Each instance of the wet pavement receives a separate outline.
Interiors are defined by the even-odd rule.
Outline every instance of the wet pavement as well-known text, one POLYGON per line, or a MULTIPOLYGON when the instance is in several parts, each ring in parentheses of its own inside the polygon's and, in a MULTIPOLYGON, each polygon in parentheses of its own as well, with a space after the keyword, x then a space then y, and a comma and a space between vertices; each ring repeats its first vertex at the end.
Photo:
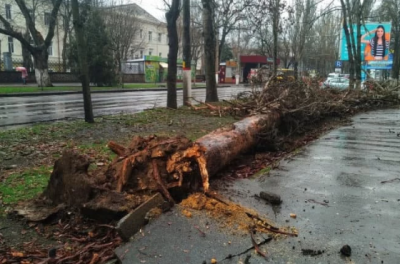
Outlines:
MULTIPOLYGON (((54 95, 46 95, 15 97, 0 97, 0 129, 6 129, 25 124, 48 121, 84 118, 82 94, 58 94, 54 95)), ((116 93, 92 93, 92 99, 93 111, 95 117, 114 114, 125 113, 135 113, 147 109, 157 107, 165 107, 166 103, 167 91, 164 89, 153 91, 136 91, 116 93)), ((230 87, 224 87, 218 88, 218 93, 219 99, 228 99, 240 92, 250 90, 250 88, 243 86, 234 86, 230 87)), ((198 100, 204 101, 205 97, 205 89, 192 89, 192 96, 198 100)), ((178 90, 177 95, 178 105, 182 105, 182 91, 178 90)))
POLYGON ((334 130, 302 149, 292 156, 281 162, 279 168, 257 178, 218 183, 220 194, 242 205, 256 210, 262 215, 273 220, 278 226, 292 226, 298 229, 299 236, 274 240, 261 246, 261 250, 267 252, 268 261, 259 256, 252 250, 248 250, 252 245, 250 236, 239 236, 233 234, 235 230, 220 229, 213 219, 201 212, 190 218, 183 216, 178 205, 170 212, 153 221, 133 237, 133 242, 124 245, 116 250, 123 263, 168 263, 209 263, 213 257, 220 263, 333 263, 400 263, 400 109, 370 112, 358 115, 353 118, 352 124, 334 130), (277 208, 254 198, 261 191, 275 192, 281 196, 283 203, 277 208), (348 244, 353 251, 350 257, 345 257, 339 253, 342 246, 348 244), (322 250, 322 254, 315 256, 302 255, 302 249, 322 250), (297 219, 290 218, 290 213, 297 214, 297 219), (205 235, 199 234, 199 228, 205 235))

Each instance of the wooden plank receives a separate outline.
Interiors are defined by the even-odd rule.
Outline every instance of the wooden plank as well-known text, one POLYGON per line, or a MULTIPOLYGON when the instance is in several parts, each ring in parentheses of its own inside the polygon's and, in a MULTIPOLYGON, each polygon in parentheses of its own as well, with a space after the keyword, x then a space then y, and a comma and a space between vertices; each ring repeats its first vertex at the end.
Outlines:
POLYGON ((144 226, 146 222, 145 217, 148 212, 152 209, 164 203, 164 199, 160 193, 158 193, 153 196, 147 201, 142 204, 120 220, 117 224, 116 228, 121 238, 127 241, 144 226))

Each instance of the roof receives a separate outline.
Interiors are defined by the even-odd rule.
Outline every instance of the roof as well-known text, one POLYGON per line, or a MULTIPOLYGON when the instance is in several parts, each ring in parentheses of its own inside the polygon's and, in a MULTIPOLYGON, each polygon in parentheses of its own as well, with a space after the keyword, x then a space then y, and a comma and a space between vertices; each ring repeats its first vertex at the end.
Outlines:
POLYGON ((151 14, 137 4, 135 3, 131 3, 133 4, 129 4, 119 5, 110 7, 108 8, 119 9, 125 9, 132 10, 132 15, 135 15, 137 18, 147 22, 158 24, 163 23, 165 23, 159 20, 151 14))

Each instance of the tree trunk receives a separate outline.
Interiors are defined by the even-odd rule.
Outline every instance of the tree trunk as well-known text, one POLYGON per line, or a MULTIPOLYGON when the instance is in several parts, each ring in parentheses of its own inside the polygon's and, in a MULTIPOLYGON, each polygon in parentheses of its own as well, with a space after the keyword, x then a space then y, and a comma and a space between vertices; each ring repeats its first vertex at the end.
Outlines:
POLYGON ((84 25, 80 17, 78 0, 72 0, 71 2, 72 6, 73 20, 77 42, 81 76, 82 88, 84 103, 85 121, 89 123, 94 123, 94 119, 93 115, 91 97, 89 81, 89 70, 87 58, 87 44, 85 38, 84 25))
POLYGON ((396 34, 395 36, 394 47, 395 47, 393 59, 392 78, 397 80, 399 79, 400 69, 400 35, 396 34))
POLYGON ((47 49, 43 49, 43 50, 33 54, 34 60, 35 75, 37 83, 39 87, 50 87, 54 86, 52 85, 48 70, 48 54, 47 49))
MULTIPOLYGON (((361 80, 362 72, 361 74, 362 66, 362 62, 361 45, 361 31, 363 16, 362 18, 364 5, 363 3, 358 9, 357 15, 356 20, 357 18, 357 37, 356 44, 357 42, 357 47, 355 55, 355 60, 356 80, 356 89, 359 90, 361 89, 361 80)), ((360 4, 360 2, 357 3, 360 4)))
POLYGON ((69 32, 69 25, 67 26, 65 26, 64 29, 63 43, 62 58, 62 63, 63 71, 66 72, 67 70, 67 41, 69 32))
POLYGON ((190 24, 190 0, 183 0, 183 59, 184 63, 183 68, 183 105, 190 105, 186 102, 189 102, 191 95, 191 57, 190 24))
POLYGON ((169 46, 168 63, 167 86, 167 107, 175 109, 177 108, 177 93, 176 89, 177 71, 177 60, 179 43, 178 42, 177 24, 176 22, 179 16, 180 8, 180 0, 173 0, 170 9, 166 14, 168 35, 169 37, 169 46))
POLYGON ((233 124, 233 128, 231 130, 221 129, 216 130, 196 140, 197 145, 198 144, 206 149, 205 156, 206 166, 209 177, 213 176, 221 169, 230 163, 240 154, 245 152, 254 147, 257 142, 257 138, 261 131, 271 131, 278 123, 280 118, 279 114, 273 112, 268 115, 257 115, 246 118, 233 124))
POLYGON ((349 59, 349 63, 350 83, 350 88, 351 90, 354 86, 354 60, 352 47, 353 44, 352 39, 350 35, 349 29, 347 21, 347 7, 343 0, 341 0, 342 11, 343 15, 343 30, 344 30, 347 43, 348 55, 349 59))
MULTIPOLYGON (((358 91, 361 87, 361 55, 361 17, 359 17, 357 19, 357 51, 355 55, 355 62, 356 80, 356 88, 358 91)), ((361 10, 359 14, 361 16, 361 10)))
POLYGON ((215 55, 216 47, 215 34, 213 22, 213 0, 202 0, 203 10, 203 23, 204 45, 205 58, 206 72, 206 102, 217 102, 218 98, 216 82, 215 73, 216 75, 215 61, 216 57, 215 55))
MULTIPOLYGON (((22 49, 23 65, 26 68, 28 72, 30 72, 34 69, 32 60, 31 55, 31 54, 27 48, 25 46, 21 45, 22 49)), ((26 31, 24 35, 24 38, 28 41, 29 41, 30 43, 31 39, 29 31, 26 31)))
POLYGON ((278 63, 277 65, 278 51, 278 37, 279 25, 279 21, 280 13, 279 15, 280 5, 280 0, 274 0, 273 20, 273 46, 274 44, 273 53, 274 61, 273 66, 274 64, 274 68, 273 70, 275 75, 277 73, 278 63))

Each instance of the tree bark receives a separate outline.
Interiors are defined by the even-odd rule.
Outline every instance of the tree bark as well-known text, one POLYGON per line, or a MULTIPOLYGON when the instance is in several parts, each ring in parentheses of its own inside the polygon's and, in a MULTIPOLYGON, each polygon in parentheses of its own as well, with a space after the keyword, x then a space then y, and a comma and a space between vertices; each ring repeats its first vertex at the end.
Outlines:
POLYGON ((190 23, 190 0, 183 0, 183 59, 184 63, 183 68, 183 105, 189 105, 188 103, 190 99, 191 95, 191 46, 190 23))
POLYGON ((209 177, 213 176, 221 169, 231 162, 240 154, 245 152, 254 147, 257 141, 257 135, 263 130, 267 131, 274 128, 278 124, 280 116, 276 113, 271 113, 268 115, 257 115, 246 118, 233 124, 233 128, 231 130, 221 129, 216 130, 202 137, 195 142, 206 149, 205 156, 206 166, 209 177))
POLYGON ((395 49, 393 59, 392 79, 399 79, 400 69, 400 35, 395 35, 395 39, 394 44, 395 49))
POLYGON ((166 14, 167 25, 167 29, 169 38, 169 46, 168 63, 167 86, 167 107, 177 109, 177 93, 176 89, 177 71, 177 59, 179 43, 178 44, 177 21, 180 11, 180 0, 172 0, 172 3, 170 9, 166 14))
POLYGON ((206 72, 206 102, 217 102, 218 98, 216 82, 215 74, 216 74, 215 62, 216 58, 215 54, 216 48, 216 44, 214 27, 213 22, 213 0, 202 0, 203 10, 203 23, 204 45, 205 58, 206 72))
POLYGON ((43 49, 33 54, 34 62, 35 73, 36 81, 39 87, 49 87, 53 86, 49 75, 48 68, 48 54, 47 50, 43 49))
MULTIPOLYGON (((27 48, 23 46, 22 47, 22 52, 23 62, 23 66, 26 68, 28 72, 31 72, 34 67, 33 64, 31 56, 31 54, 27 48)), ((31 40, 29 31, 26 31, 24 35, 24 37, 29 43, 31 40)))
POLYGON ((73 17, 73 22, 75 30, 76 37, 78 45, 78 52, 80 67, 82 87, 83 97, 84 101, 84 105, 85 121, 89 123, 94 123, 94 118, 92 108, 91 95, 90 91, 89 78, 89 70, 87 58, 87 44, 85 38, 84 25, 79 12, 79 5, 78 0, 73 0, 71 1, 73 17))
POLYGON ((274 61, 273 66, 274 64, 274 68, 273 70, 275 75, 277 74, 278 64, 277 65, 278 51, 278 36, 279 26, 279 22, 280 12, 279 14, 280 6, 280 0, 274 0, 273 15, 273 41, 274 45, 273 52, 274 61))
POLYGON ((67 70, 67 43, 68 37, 70 33, 70 25, 69 27, 70 21, 70 16, 66 17, 65 16, 64 27, 64 31, 63 42, 62 59, 62 63, 63 71, 66 72, 67 70))
POLYGON ((350 35, 351 34, 349 31, 347 19, 347 12, 348 10, 344 0, 341 0, 342 11, 343 15, 343 28, 344 30, 347 43, 348 54, 349 58, 349 63, 350 83, 351 90, 354 86, 354 72, 355 74, 354 67, 354 61, 352 45, 353 45, 352 39, 350 35))
POLYGON ((35 60, 35 77, 39 88, 40 87, 51 87, 53 86, 51 81, 49 73, 47 67, 43 66, 36 66, 42 64, 47 64, 47 61, 46 63, 43 61, 39 61, 35 60))

